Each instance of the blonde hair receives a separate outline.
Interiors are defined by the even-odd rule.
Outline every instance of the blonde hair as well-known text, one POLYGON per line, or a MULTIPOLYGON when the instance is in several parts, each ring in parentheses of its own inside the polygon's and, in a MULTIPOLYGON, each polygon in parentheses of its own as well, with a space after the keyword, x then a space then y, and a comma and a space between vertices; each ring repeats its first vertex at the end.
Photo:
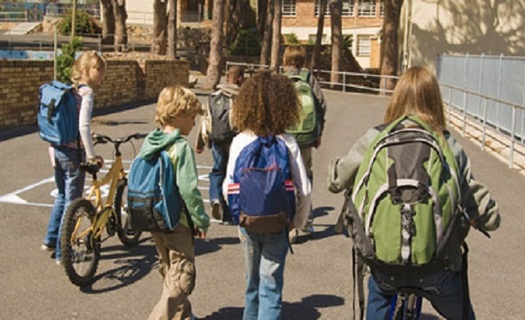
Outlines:
POLYGON ((286 46, 284 53, 283 54, 283 62, 285 66, 293 66, 297 68, 302 68, 304 65, 306 61, 306 50, 303 46, 297 45, 286 46))
POLYGON ((384 119, 385 123, 389 123, 402 116, 407 115, 414 115, 419 117, 428 124, 435 130, 444 130, 446 126, 445 121, 444 108, 439 86, 436 78, 430 70, 420 66, 415 66, 408 69, 400 78, 396 86, 385 114, 384 119))
POLYGON ((231 117, 233 125, 240 131, 248 130, 259 136, 274 135, 284 133, 286 129, 297 123, 299 120, 300 104, 292 81, 287 76, 272 73, 268 71, 262 71, 244 82, 240 89, 239 93, 234 100, 231 111, 231 117))
POLYGON ((106 62, 96 51, 92 50, 83 52, 75 62, 72 68, 71 73, 71 79, 74 87, 78 87, 79 83, 85 83, 91 86, 94 85, 90 81, 89 72, 92 68, 105 71, 106 67, 106 62))
POLYGON ((156 110, 155 122, 164 127, 169 123, 171 119, 181 116, 190 116, 194 117, 199 114, 201 116, 204 112, 201 104, 194 93, 190 90, 184 87, 176 85, 178 86, 169 86, 164 88, 159 95, 156 110))

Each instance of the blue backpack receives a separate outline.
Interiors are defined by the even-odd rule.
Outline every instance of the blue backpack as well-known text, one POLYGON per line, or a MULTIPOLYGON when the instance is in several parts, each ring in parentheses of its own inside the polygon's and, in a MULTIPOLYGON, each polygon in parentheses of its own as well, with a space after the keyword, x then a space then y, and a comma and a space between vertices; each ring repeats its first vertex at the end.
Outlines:
POLYGON ((250 231, 257 233, 277 233, 283 231, 291 222, 295 214, 296 208, 294 187, 290 170, 288 150, 284 141, 273 136, 259 137, 242 150, 236 161, 233 178, 233 183, 228 186, 228 201, 232 216, 235 222, 250 231))
POLYGON ((151 159, 146 159, 141 156, 136 157, 131 166, 128 177, 128 205, 130 217, 130 222, 133 229, 140 231, 145 231, 164 232, 173 230, 179 221, 181 212, 184 205, 174 178, 175 174, 174 169, 168 154, 164 149, 151 159))
POLYGON ((74 89, 69 85, 56 81, 44 84, 40 87, 40 94, 39 107, 37 115, 37 121, 39 128, 41 139, 56 145, 66 144, 78 139, 79 125, 78 110, 76 104, 74 89))

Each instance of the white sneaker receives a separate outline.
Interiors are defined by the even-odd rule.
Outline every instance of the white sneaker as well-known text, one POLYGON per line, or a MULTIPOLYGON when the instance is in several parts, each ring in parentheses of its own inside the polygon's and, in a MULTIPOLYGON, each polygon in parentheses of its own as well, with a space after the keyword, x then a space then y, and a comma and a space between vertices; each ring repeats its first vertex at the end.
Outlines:
POLYGON ((42 251, 53 252, 55 251, 55 248, 53 247, 51 247, 45 244, 43 244, 42 243, 41 248, 42 251))

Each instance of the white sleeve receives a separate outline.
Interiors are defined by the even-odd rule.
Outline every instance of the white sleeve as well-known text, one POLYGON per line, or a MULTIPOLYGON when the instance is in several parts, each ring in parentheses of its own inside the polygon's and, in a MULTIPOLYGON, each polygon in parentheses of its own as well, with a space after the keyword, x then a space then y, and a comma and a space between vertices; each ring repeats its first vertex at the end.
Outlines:
POLYGON ((96 156, 95 152, 92 139, 92 134, 90 125, 93 106, 93 94, 91 89, 85 88, 88 90, 83 90, 81 89, 79 93, 81 97, 81 102, 79 118, 79 128, 80 136, 86 152, 87 160, 91 159, 96 156))
POLYGON ((290 156, 290 167, 296 193, 297 206, 294 221, 294 226, 299 229, 303 229, 306 225, 309 213, 311 209, 311 186, 301 155, 299 146, 291 136, 287 135, 282 135, 282 137, 288 147, 290 156))

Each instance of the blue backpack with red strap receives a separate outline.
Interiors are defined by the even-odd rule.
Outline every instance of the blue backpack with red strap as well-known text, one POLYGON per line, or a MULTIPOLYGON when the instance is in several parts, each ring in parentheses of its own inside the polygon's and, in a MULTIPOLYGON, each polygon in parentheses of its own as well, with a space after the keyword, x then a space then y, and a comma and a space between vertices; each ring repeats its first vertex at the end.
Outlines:
POLYGON ((260 233, 277 233, 283 231, 291 223, 296 211, 296 204, 294 186, 291 174, 288 149, 284 141, 273 136, 259 137, 243 149, 236 160, 233 178, 233 182, 228 187, 228 203, 234 221, 251 232, 260 233))

